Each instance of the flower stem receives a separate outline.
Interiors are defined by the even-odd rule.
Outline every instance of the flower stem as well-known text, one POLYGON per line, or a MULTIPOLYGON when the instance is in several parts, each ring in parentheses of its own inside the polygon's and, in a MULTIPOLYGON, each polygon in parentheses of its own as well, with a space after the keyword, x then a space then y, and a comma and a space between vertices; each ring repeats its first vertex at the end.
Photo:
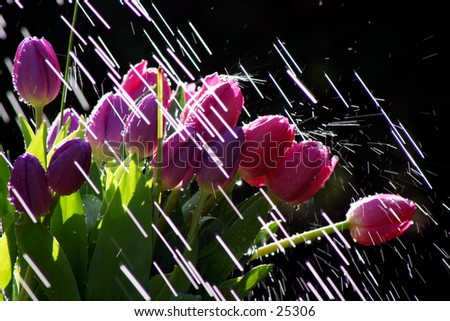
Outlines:
POLYGON ((43 108, 45 107, 41 106, 43 107, 36 107, 34 108, 35 112, 35 124, 36 128, 35 129, 36 133, 37 133, 42 123, 43 115, 43 108))
POLYGON ((72 27, 69 36, 68 45, 64 75, 64 79, 62 91, 60 109, 60 121, 58 127, 58 131, 60 130, 63 124, 63 118, 64 104, 66 99, 66 95, 67 89, 65 84, 67 81, 69 72, 70 60, 70 52, 72 48, 73 44, 73 29, 74 29, 77 17, 78 9, 78 0, 76 0, 74 4, 74 9, 72 19, 72 27))
POLYGON ((202 191, 200 191, 200 196, 195 208, 192 213, 192 219, 191 217, 190 227, 187 240, 189 245, 192 245, 197 235, 198 230, 198 226, 202 213, 203 213, 204 205, 209 195, 209 194, 202 191))
POLYGON ((163 101, 163 80, 162 69, 158 67, 157 78, 157 94, 159 105, 158 103, 157 118, 157 165, 155 166, 156 176, 155 199, 160 205, 161 201, 161 195, 162 173, 162 145, 164 133, 163 118, 163 114, 161 108, 164 108, 163 101))
POLYGON ((323 236, 325 234, 329 234, 338 231, 340 232, 349 229, 349 224, 348 219, 344 221, 340 222, 323 227, 308 231, 280 240, 281 241, 271 243, 258 248, 253 254, 249 260, 249 262, 261 257, 277 252, 281 248, 286 249, 292 246, 292 244, 298 245, 304 242, 316 239, 323 236))

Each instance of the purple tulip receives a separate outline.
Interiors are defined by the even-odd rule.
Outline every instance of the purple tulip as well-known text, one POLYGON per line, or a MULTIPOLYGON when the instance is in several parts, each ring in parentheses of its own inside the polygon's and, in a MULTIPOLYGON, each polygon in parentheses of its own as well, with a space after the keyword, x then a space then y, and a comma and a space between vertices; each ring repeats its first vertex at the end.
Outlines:
POLYGON ((26 153, 16 158, 8 186, 10 195, 10 200, 18 212, 27 212, 26 208, 36 217, 38 217, 46 214, 50 211, 52 203, 52 199, 47 178, 44 169, 37 158, 33 155, 26 153))
POLYGON ((239 170, 241 177, 250 184, 259 187, 264 185, 264 176, 271 170, 277 167, 278 162, 284 155, 287 148, 291 146, 293 142, 295 134, 295 126, 291 125, 286 117, 273 115, 269 115, 258 118, 247 125, 243 127, 245 136, 245 141, 242 147, 242 157, 239 170))
MULTIPOLYGON (((64 126, 70 118, 70 124, 68 129, 67 134, 69 134, 73 132, 79 128, 80 122, 79 116, 75 110, 71 108, 67 109, 65 109, 63 115, 63 122, 62 126, 64 126)), ((49 133, 47 139, 47 150, 51 149, 58 134, 58 130, 60 122, 60 115, 59 113, 53 122, 49 130, 49 133)))
POLYGON ((333 171, 338 160, 337 156, 330 157, 330 152, 329 147, 322 145, 322 143, 314 141, 303 141, 294 144, 287 150, 284 158, 280 160, 277 167, 269 172, 266 177, 266 184, 273 193, 282 200, 294 204, 299 204, 304 202, 310 198, 323 186, 330 176, 333 171))
POLYGON ((205 130, 204 136, 207 141, 214 137, 228 128, 236 125, 244 104, 244 99, 240 88, 233 78, 221 75, 216 73, 205 77, 203 85, 199 91, 188 100, 180 116, 180 121, 184 124, 194 124, 201 131, 205 130))
MULTIPOLYGON (((147 68, 148 61, 143 60, 134 66, 135 70, 131 69, 128 72, 124 77, 121 85, 133 100, 137 99, 143 95, 151 92, 148 86, 154 86, 154 90, 156 94, 157 76, 158 68, 147 68)), ((171 94, 171 90, 169 82, 166 77, 163 76, 163 105, 168 109, 170 105, 171 94)))
POLYGON ((232 182, 237 172, 241 158, 241 147, 244 142, 244 133, 242 127, 236 127, 238 126, 232 128, 232 132, 226 130, 220 134, 224 140, 223 143, 219 138, 215 138, 210 141, 203 147, 200 167, 197 172, 197 182, 202 190, 211 193, 220 187, 225 188, 232 182))
MULTIPOLYGON (((199 142, 197 140, 196 134, 197 132, 195 126, 192 125, 179 130, 171 135, 164 143, 162 147, 162 164, 161 168, 162 174, 162 189, 167 190, 176 190, 181 188, 189 182, 199 167, 201 151, 199 142)), ((153 165, 157 166, 157 153, 153 159, 153 165)))
POLYGON ((36 108, 42 108, 56 98, 60 90, 61 85, 61 81, 57 74, 60 74, 60 67, 54 50, 50 43, 45 38, 30 37, 26 37, 19 45, 16 52, 14 60, 13 80, 14 88, 25 102, 36 108), (54 71, 49 65, 53 66, 54 71))
POLYGON ((78 190, 86 180, 85 176, 83 174, 89 175, 89 173, 91 162, 91 148, 89 143, 83 141, 79 138, 75 138, 67 141, 57 147, 50 161, 47 172, 48 182, 52 190, 61 195, 70 195, 78 190))
POLYGON ((151 93, 140 100, 137 105, 135 110, 132 110, 126 121, 126 124, 124 128, 124 137, 125 145, 128 151, 137 154, 140 158, 152 156, 157 151, 157 136, 158 104, 158 100, 156 96, 151 93))
POLYGON ((363 198, 352 204, 347 214, 347 218, 350 225, 350 232, 352 237, 360 244, 368 246, 381 244, 397 237, 404 233, 412 223, 411 219, 416 208, 414 202, 396 195, 390 194, 379 194, 363 198))
POLYGON ((99 160, 111 160, 119 151, 123 138, 122 133, 125 121, 128 114, 128 106, 121 96, 116 94, 107 93, 99 100, 96 106, 93 110, 86 126, 86 139, 91 146, 94 159, 99 160))

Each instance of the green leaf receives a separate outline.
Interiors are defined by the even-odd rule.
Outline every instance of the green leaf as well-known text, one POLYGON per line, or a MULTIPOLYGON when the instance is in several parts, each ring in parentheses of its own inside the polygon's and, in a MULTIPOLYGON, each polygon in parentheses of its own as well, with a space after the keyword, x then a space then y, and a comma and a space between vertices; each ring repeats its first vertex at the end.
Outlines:
POLYGON ((271 272, 273 268, 273 264, 267 264, 263 265, 260 265, 253 268, 247 273, 244 276, 228 280, 223 283, 218 288, 227 300, 236 300, 235 296, 230 292, 233 291, 236 296, 240 299, 242 299, 261 281, 271 272))
POLYGON ((46 150, 47 152, 46 143, 47 133, 47 129, 46 122, 43 122, 36 135, 32 140, 27 149, 27 152, 37 157, 44 169, 48 168, 47 167, 46 150))
POLYGON ((10 173, 8 164, 5 158, 0 155, 0 219, 5 216, 5 215, 14 211, 14 210, 8 199, 9 195, 8 187, 8 183, 10 178, 10 173))
POLYGON ((77 281, 79 291, 81 296, 84 296, 87 279, 87 231, 86 222, 82 199, 78 192, 69 195, 60 197, 58 202, 53 212, 51 222, 51 232, 58 241, 60 245, 67 257, 74 275, 77 281))
MULTIPOLYGON (((181 112, 185 105, 185 95, 183 87, 179 86, 176 89, 175 93, 174 98, 170 107, 169 112, 174 119, 178 119, 181 113, 181 112)), ((169 125, 167 128, 167 136, 171 135, 171 134, 177 129, 172 126, 169 125)))
POLYGON ((281 222, 281 220, 276 220, 278 221, 271 221, 265 224, 261 229, 257 235, 255 239, 254 245, 257 247, 262 246, 266 244, 268 239, 270 239, 270 235, 269 231, 274 234, 278 231, 279 226, 281 222))
POLYGON ((144 298, 139 291, 146 288, 149 278, 152 256, 152 213, 153 205, 151 201, 150 193, 140 169, 137 165, 137 160, 132 158, 126 170, 122 169, 123 173, 117 188, 103 217, 93 255, 89 266, 87 296, 88 300, 118 300, 122 299, 141 300, 144 298), (134 285, 140 284, 140 289, 134 285))
POLYGON ((65 301, 72 300, 80 300, 80 296, 77 287, 76 280, 72 272, 69 261, 59 243, 47 229, 40 223, 33 223, 27 215, 22 215, 17 222, 15 229, 18 247, 23 257, 27 256, 29 261, 36 267, 32 270, 38 275, 36 277, 45 293, 50 300, 61 300, 65 301))
POLYGON ((4 297, 8 300, 12 299, 13 283, 13 279, 14 265, 16 261, 17 255, 17 250, 16 241, 13 224, 16 218, 16 214, 9 214, 11 221, 8 228, 5 228, 5 232, 0 239, 0 293, 4 293, 0 296, 0 300, 4 297))
MULTIPOLYGON (((225 231, 221 237, 228 248, 237 260, 240 260, 245 253, 250 249, 254 242, 256 236, 260 230, 261 224, 258 219, 259 216, 263 220, 268 216, 269 204, 265 198, 260 195, 252 200, 251 205, 246 206, 245 210, 240 212, 244 219, 238 219, 225 231)), ((236 265, 222 246, 215 240, 216 250, 210 254, 202 258, 202 269, 204 272, 205 279, 215 284, 221 284, 236 267, 236 265)))
POLYGON ((98 220, 100 220, 100 214, 101 204, 102 206, 101 200, 97 197, 93 195, 87 194, 89 195, 82 195, 83 206, 86 216, 87 233, 89 234, 92 229, 98 220))
POLYGON ((26 119, 21 115, 19 115, 19 119, 20 127, 24 140, 24 143, 26 149, 29 146, 35 135, 33 130, 26 119))

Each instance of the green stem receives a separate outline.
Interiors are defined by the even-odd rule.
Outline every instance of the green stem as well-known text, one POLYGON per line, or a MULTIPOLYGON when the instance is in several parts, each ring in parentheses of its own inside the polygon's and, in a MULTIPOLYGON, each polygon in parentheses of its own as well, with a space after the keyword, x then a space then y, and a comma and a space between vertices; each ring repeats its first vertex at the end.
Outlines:
MULTIPOLYGON (((169 217, 175 208, 178 202, 180 194, 182 193, 178 190, 177 190, 170 192, 170 194, 168 197, 164 207, 164 213, 169 217)), ((165 227, 167 222, 163 215, 160 215, 156 225, 157 225, 159 231, 163 231, 165 227)))
MULTIPOLYGON (((199 222, 204 209, 204 205, 209 195, 209 194, 202 191, 200 191, 200 194, 199 199, 195 208, 193 211, 190 224, 187 241, 188 241, 189 245, 193 245, 193 243, 197 235, 199 222)), ((186 254, 189 253, 188 251, 186 254)))
MULTIPOLYGON (((34 276, 34 272, 30 266, 27 266, 27 269, 24 278, 24 282, 28 287, 33 293, 35 289, 37 284, 37 281, 34 276)), ((20 290, 19 297, 19 301, 29 301, 31 298, 29 294, 25 289, 23 285, 20 290)))
POLYGON ((162 145, 164 133, 163 114, 161 108, 164 108, 163 101, 163 78, 162 69, 158 67, 157 78, 157 95, 159 103, 157 113, 157 163, 155 167, 156 174, 155 199, 160 205, 161 201, 161 195, 162 173, 162 169, 161 171, 162 163, 162 145))
POLYGON ((323 236, 325 232, 328 235, 337 231, 335 230, 342 231, 349 229, 349 224, 348 219, 344 221, 340 222, 323 227, 319 228, 289 237, 276 242, 271 243, 258 248, 253 254, 249 261, 249 262, 261 257, 277 252, 280 248, 280 245, 284 249, 290 248, 293 244, 297 245, 307 241, 313 240, 323 236))
MULTIPOLYGON (((78 9, 78 0, 76 0, 74 5, 74 9, 72 19, 72 28, 69 35, 68 47, 67 52, 65 68, 64 75, 64 79, 67 83, 68 78, 70 62, 70 52, 72 48, 73 44, 73 29, 74 29, 77 17, 78 9)), ((60 120, 58 128, 58 132, 60 130, 63 123, 63 118, 64 104, 66 99, 66 95, 67 89, 65 83, 63 83, 60 108, 60 120)))
POLYGON ((36 134, 42 123, 43 115, 43 108, 45 107, 41 106, 43 107, 34 107, 35 111, 35 118, 36 134))

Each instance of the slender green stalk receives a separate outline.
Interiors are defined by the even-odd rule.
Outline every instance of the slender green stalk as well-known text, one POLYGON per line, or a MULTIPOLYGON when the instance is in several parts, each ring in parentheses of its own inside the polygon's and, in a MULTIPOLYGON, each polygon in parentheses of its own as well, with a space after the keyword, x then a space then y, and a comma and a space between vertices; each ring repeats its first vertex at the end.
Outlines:
POLYGON ((37 133, 42 123, 43 113, 43 108, 45 107, 34 107, 35 113, 35 127, 36 125, 35 132, 37 133))
MULTIPOLYGON (((78 0, 76 0, 74 4, 74 9, 72 19, 72 28, 69 35, 68 47, 67 52, 65 68, 64 73, 64 79, 67 83, 68 78, 70 63, 70 52, 72 48, 73 44, 73 30, 75 26, 77 17, 78 9, 78 0)), ((64 105, 66 98, 67 89, 65 83, 63 83, 60 108, 60 123, 59 121, 58 131, 60 130, 63 122, 63 117, 64 105)))
POLYGON ((163 103, 163 78, 162 69, 158 67, 157 80, 157 95, 159 103, 158 105, 157 118, 157 164, 154 169, 156 172, 155 199, 160 205, 161 201, 161 195, 162 173, 162 168, 161 170, 163 160, 162 155, 162 145, 164 133, 163 114, 161 108, 164 108, 163 103))
POLYGON ((280 245, 284 249, 290 248, 293 244, 297 245, 307 241, 313 240, 323 236, 324 233, 329 234, 336 232, 336 230, 341 231, 345 230, 349 228, 349 224, 348 219, 344 221, 340 222, 316 229, 292 236, 281 240, 277 242, 274 242, 258 248, 253 254, 249 261, 249 262, 261 257, 277 252, 280 248, 280 245))
MULTIPOLYGON (((204 209, 204 205, 209 195, 209 194, 202 191, 200 193, 199 199, 196 206, 193 211, 190 224, 190 228, 188 232, 187 240, 189 244, 189 245, 193 245, 195 239, 197 235, 198 229, 198 225, 204 209)), ((184 258, 189 259, 185 256, 189 256, 190 251, 187 251, 184 258)))
MULTIPOLYGON (((178 189, 174 191, 170 192, 170 194, 165 202, 164 211, 165 214, 170 217, 171 214, 175 208, 178 202, 181 193, 178 189)), ((161 215, 158 220, 157 222, 157 226, 159 231, 163 231, 165 227, 167 222, 165 218, 161 215)))

